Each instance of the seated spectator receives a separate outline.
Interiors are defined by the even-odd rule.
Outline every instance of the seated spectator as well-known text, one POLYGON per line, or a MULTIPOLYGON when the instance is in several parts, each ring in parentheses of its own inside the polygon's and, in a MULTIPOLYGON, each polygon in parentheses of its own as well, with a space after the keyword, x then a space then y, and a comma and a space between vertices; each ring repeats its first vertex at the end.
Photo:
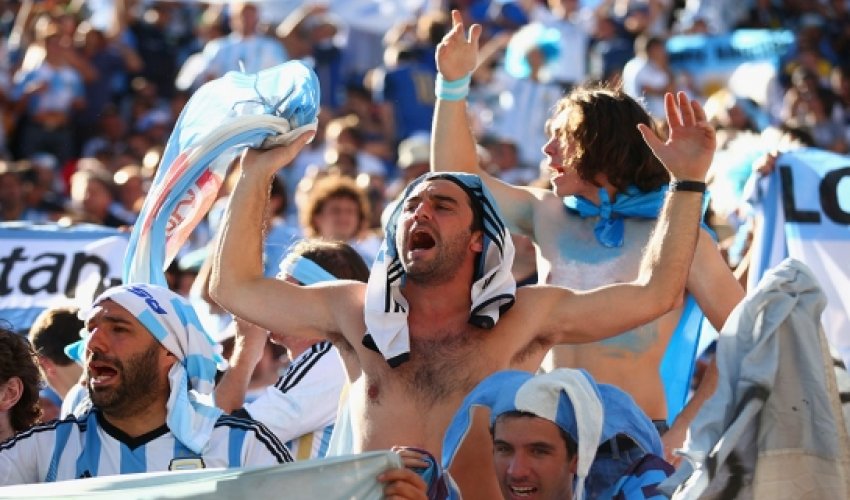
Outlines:
MULTIPOLYGON (((41 410, 39 406, 39 390, 40 378, 32 350, 22 337, 4 327, 0 327, 0 443, 17 434, 26 430, 38 422, 41 416, 41 410)), ((4 447, 0 446, 0 454, 4 447)))
POLYGON ((497 476, 504 499, 532 495, 536 498, 651 498, 657 484, 673 472, 673 468, 661 458, 663 447, 652 423, 630 396, 613 386, 597 383, 583 370, 562 369, 535 376, 525 372, 513 371, 497 372, 480 383, 465 400, 448 429, 444 443, 444 466, 448 466, 461 446, 472 419, 474 406, 482 406, 491 410, 490 418, 494 460, 497 476))
POLYGON ((81 415, 33 428, 0 446, 0 485, 56 481, 108 475, 160 471, 275 464, 291 461, 290 453, 266 427, 252 420, 225 415, 208 403, 216 365, 223 360, 213 352, 213 343, 206 333, 196 327, 199 323, 192 307, 185 299, 162 287, 142 284, 111 287, 96 299, 86 317, 88 335, 85 352, 91 408, 81 415))

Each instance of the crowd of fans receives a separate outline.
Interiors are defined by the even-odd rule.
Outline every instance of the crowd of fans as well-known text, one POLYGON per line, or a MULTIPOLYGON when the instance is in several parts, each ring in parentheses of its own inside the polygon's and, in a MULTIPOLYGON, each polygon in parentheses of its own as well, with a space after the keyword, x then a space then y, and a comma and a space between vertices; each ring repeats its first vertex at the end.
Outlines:
MULTIPOLYGON (((748 1, 668 0, 492 0, 423 1, 420 10, 380 34, 347 21, 317 1, 282 11, 271 2, 246 3, 125 0, 103 1, 23 0, 0 3, 0 222, 92 223, 116 228, 134 225, 176 119, 196 88, 231 71, 255 72, 291 60, 302 60, 319 75, 322 103, 316 137, 273 182, 265 227, 265 275, 274 276, 287 249, 301 238, 346 242, 370 265, 380 250, 382 222, 406 185, 429 168, 437 47, 452 26, 449 10, 458 9, 467 24, 481 23, 481 59, 473 77, 468 102, 480 169, 513 185, 549 188, 549 173, 542 163, 553 108, 568 90, 599 81, 641 99, 650 115, 663 126, 665 94, 681 90, 702 103, 718 135, 712 207, 730 268, 742 260, 741 236, 733 236, 746 221, 738 203, 743 184, 755 167, 763 167, 774 150, 801 145, 850 154, 850 1, 752 0, 748 1), (665 41, 676 35, 727 35, 741 29, 788 30, 794 41, 752 85, 765 91, 758 96, 742 94, 735 84, 703 85, 673 63, 665 41)), ((216 203, 168 271, 172 290, 193 300, 209 332, 232 346, 234 334, 224 326, 231 319, 207 295, 210 250, 239 171, 234 168, 216 203)), ((534 248, 527 238, 515 237, 517 255, 513 271, 519 283, 537 282, 534 248)), ((51 386, 64 397, 69 383, 55 381, 65 366, 78 366, 39 347, 33 338, 43 374, 55 378, 51 386)), ((282 353, 266 344, 269 368, 257 390, 276 381, 282 353)), ((0 429, 0 440, 25 427, 14 420, 0 429)), ((43 416, 59 414, 43 393, 43 416)))

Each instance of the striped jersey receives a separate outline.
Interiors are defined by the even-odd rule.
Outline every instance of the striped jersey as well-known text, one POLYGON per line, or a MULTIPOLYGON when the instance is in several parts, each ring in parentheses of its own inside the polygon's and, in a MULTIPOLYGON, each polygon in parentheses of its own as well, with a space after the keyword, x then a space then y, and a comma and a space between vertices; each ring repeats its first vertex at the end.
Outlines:
POLYGON ((109 423, 95 408, 77 417, 72 415, 66 418, 35 426, 0 444, 0 485, 58 481, 110 475, 206 468, 225 468, 270 465, 293 461, 290 453, 265 426, 249 419, 226 415, 221 416, 216 422, 210 440, 202 454, 195 454, 178 441, 165 425, 141 436, 131 437, 109 423))
POLYGON ((346 380, 346 374, 338 350, 329 342, 323 341, 315 344, 296 358, 273 386, 269 386, 255 401, 244 406, 250 417, 266 425, 280 440, 285 442, 297 460, 320 458, 326 455, 338 407, 339 397, 346 380))

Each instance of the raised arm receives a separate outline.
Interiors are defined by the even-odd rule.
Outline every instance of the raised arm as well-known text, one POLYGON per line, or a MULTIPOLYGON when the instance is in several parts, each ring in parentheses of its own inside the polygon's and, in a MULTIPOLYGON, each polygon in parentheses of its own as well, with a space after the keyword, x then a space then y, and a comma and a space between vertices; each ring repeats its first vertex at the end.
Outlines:
POLYGON ((237 318, 234 318, 234 323, 227 328, 235 328, 235 339, 233 352, 228 361, 229 367, 215 389, 215 402, 218 407, 228 413, 243 407, 253 373, 263 354, 268 338, 268 331, 237 318))
MULTIPOLYGON (((654 232, 645 250, 638 279, 630 283, 612 285, 585 292, 573 292, 553 287, 545 289, 555 295, 544 300, 541 304, 545 309, 538 313, 546 318, 543 332, 553 332, 551 339, 556 343, 571 343, 597 341, 644 324, 670 310, 681 302, 699 233, 703 193, 684 189, 674 189, 672 184, 654 232)), ((715 135, 698 103, 680 92, 676 98, 671 93, 665 96, 666 113, 670 128, 670 138, 663 144, 646 125, 639 125, 640 132, 649 146, 670 172, 673 184, 679 181, 696 181, 698 187, 704 180, 715 149, 715 135)))
POLYGON ((288 165, 313 134, 305 133, 288 146, 281 146, 267 151, 247 150, 241 159, 241 173, 226 210, 215 254, 210 283, 210 296, 224 308, 243 319, 271 331, 283 331, 296 336, 308 327, 324 332, 341 332, 339 316, 350 309, 333 304, 344 303, 353 286, 348 284, 320 285, 301 287, 264 276, 262 262, 262 222, 272 177, 280 166, 288 165))
MULTIPOLYGON (((534 236, 530 233, 533 206, 536 199, 530 190, 507 184, 496 179, 480 169, 476 148, 476 141, 469 122, 466 99, 454 100, 441 99, 438 93, 432 127, 431 171, 460 171, 480 175, 493 194, 511 228, 520 230, 529 236, 534 236)), ((459 80, 469 75, 476 69, 479 59, 479 40, 482 29, 480 25, 473 24, 467 32, 460 13, 453 9, 452 14, 453 26, 437 47, 436 60, 440 75, 447 81, 459 80)))

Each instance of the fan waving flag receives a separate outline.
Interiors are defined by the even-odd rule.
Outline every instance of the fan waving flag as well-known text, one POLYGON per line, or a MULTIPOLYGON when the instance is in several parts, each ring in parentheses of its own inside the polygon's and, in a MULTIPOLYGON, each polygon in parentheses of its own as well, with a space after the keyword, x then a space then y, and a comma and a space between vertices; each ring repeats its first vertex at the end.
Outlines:
POLYGON ((319 82, 314 72, 299 61, 292 61, 252 74, 231 72, 202 86, 190 99, 181 113, 169 138, 159 167, 131 236, 124 262, 123 283, 141 282, 166 286, 164 271, 214 202, 231 162, 246 147, 270 147, 287 144, 307 130, 315 130, 319 105, 319 82))

